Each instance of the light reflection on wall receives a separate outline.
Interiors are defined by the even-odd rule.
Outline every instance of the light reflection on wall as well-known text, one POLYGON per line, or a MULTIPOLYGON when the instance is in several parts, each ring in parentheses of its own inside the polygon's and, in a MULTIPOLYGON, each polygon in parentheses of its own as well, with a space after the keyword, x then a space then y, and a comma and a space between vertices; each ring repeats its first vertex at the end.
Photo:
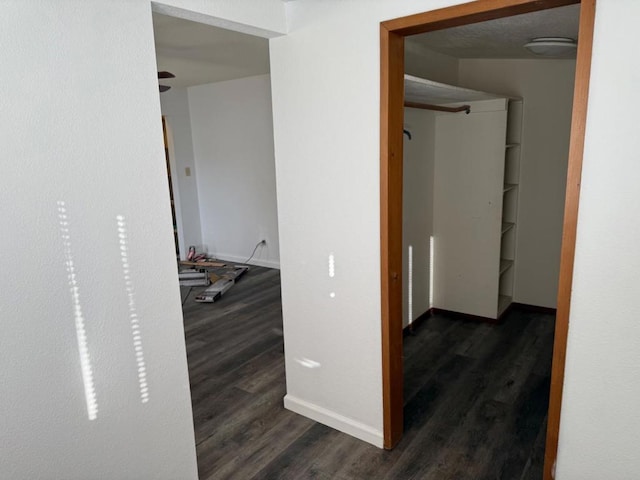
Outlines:
POLYGON ((335 260, 334 255, 335 254, 331 253, 328 258, 329 277, 332 278, 335 276, 335 260))
POLYGON ((137 368, 137 372, 141 402, 146 404, 149 400, 149 392, 146 374, 146 369, 139 316, 136 307, 134 286, 131 275, 128 248, 126 221, 123 215, 116 216, 120 249, 120 253, 123 275, 128 302, 129 317, 137 368))
POLYGON ((297 358, 294 360, 302 366, 306 368, 313 369, 318 368, 322 365, 320 363, 316 361, 311 359, 305 358, 299 359, 297 358))
MULTIPOLYGON (((328 268, 329 278, 334 278, 335 274, 335 260, 334 255, 335 254, 331 253, 328 258, 328 268)), ((333 291, 329 294, 330 298, 335 298, 335 292, 333 291)))
POLYGON ((69 287, 73 306, 73 312, 83 381, 88 418, 92 421, 97 418, 98 408, 90 356, 87 341, 84 316, 80 299, 80 292, 72 252, 70 225, 65 202, 61 200, 57 202, 57 206, 61 240, 62 241, 69 287))
POLYGON ((433 308, 434 302, 434 237, 430 235, 430 245, 429 268, 429 302, 430 308, 433 308))
POLYGON ((411 244, 408 247, 408 310, 407 314, 408 316, 408 325, 413 321, 413 248, 411 244))

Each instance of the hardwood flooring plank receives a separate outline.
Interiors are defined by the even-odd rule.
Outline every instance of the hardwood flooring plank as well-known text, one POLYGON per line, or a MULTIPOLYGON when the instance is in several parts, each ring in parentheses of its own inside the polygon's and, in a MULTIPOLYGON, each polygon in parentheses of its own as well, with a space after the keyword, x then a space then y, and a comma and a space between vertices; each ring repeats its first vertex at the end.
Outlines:
POLYGON ((269 479, 286 480, 295 480, 300 479, 301 474, 313 459, 313 455, 316 450, 327 446, 326 442, 333 432, 332 428, 316 423, 294 442, 283 452, 261 469, 251 478, 269 480, 269 479))
POLYGON ((394 451, 385 451, 285 410, 282 404, 285 386, 279 271, 252 266, 249 272, 215 304, 201 304, 194 301, 195 288, 183 307, 200 479, 204 480, 243 479, 299 479, 340 480, 363 479, 477 480, 490 479, 528 480, 539 479, 542 468, 554 321, 551 315, 512 310, 500 325, 490 325, 450 318, 442 315, 431 317, 405 339, 405 435, 394 451))
POLYGON ((241 439, 233 438, 235 449, 235 455, 231 454, 225 455, 217 464, 210 464, 208 469, 212 472, 210 479, 219 479, 252 478, 262 469, 285 451, 289 450, 290 445, 300 438, 316 425, 313 421, 306 419, 302 420, 295 414, 289 411, 287 415, 272 415, 260 431, 255 430, 249 434, 245 432, 241 439))

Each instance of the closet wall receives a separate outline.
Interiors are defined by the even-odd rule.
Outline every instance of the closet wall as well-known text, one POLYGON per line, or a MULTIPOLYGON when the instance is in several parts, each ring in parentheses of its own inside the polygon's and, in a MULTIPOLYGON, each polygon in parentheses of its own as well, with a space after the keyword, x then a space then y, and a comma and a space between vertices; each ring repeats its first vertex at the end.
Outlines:
POLYGON ((520 97, 524 99, 523 121, 517 238, 517 257, 514 302, 556 308, 564 203, 575 68, 575 60, 537 60, 465 59, 459 61, 459 82, 461 86, 520 97))
MULTIPOLYGON (((406 73, 465 87, 524 99, 520 181, 518 205, 517 252, 513 297, 514 302, 552 308, 556 306, 566 175, 575 66, 575 60, 458 59, 426 50, 407 42, 405 51, 406 73)), ((429 239, 433 232, 433 225, 434 139, 432 129, 423 122, 425 134, 412 128, 413 140, 405 140, 404 177, 405 181, 403 227, 403 264, 404 268, 403 299, 403 317, 405 326, 429 308, 429 239), (408 258, 408 245, 413 246, 413 284, 412 305, 409 309, 408 258), (416 161, 420 158, 427 159, 421 170, 416 161)), ((417 121, 421 115, 434 121, 433 113, 405 108, 405 127, 417 121)))
POLYGON ((458 85, 458 80, 459 60, 454 57, 436 52, 410 41, 405 41, 405 73, 415 76, 453 85, 458 85))
POLYGON ((403 190, 403 326, 407 326, 430 308, 430 239, 433 232, 434 153, 435 139, 435 115, 432 111, 409 108, 405 108, 404 127, 411 132, 412 138, 404 137, 403 190), (411 283, 409 279, 409 246, 412 250, 411 283))

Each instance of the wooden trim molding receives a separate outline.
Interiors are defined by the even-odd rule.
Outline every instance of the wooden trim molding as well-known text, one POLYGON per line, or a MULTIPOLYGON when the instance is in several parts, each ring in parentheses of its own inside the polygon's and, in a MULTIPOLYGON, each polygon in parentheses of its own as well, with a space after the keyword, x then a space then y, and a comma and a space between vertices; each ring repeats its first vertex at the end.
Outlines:
POLYGON ((581 0, 479 0, 476 1, 417 14, 382 22, 382 26, 389 31, 404 36, 412 35, 475 23, 553 8, 579 3, 581 0))
POLYGON ((380 144, 381 289, 383 406, 384 447, 389 449, 396 445, 402 436, 403 410, 402 320, 401 316, 402 302, 402 163, 404 40, 406 36, 579 3, 582 3, 570 148, 556 328, 546 449, 544 479, 551 480, 557 449, 569 312, 581 170, 588 94, 595 0, 481 0, 382 22, 380 27, 381 77, 380 113, 381 117, 380 144))
POLYGON ((381 73, 381 159, 380 163, 381 193, 381 256, 382 322, 382 354, 384 447, 389 449, 396 445, 402 436, 403 426, 403 347, 402 342, 402 204, 403 168, 404 76, 404 37, 392 32, 381 25, 381 54, 382 64, 381 73))
POLYGON ((581 6, 571 129, 562 243, 556 320, 551 378, 550 400, 548 413, 543 480, 550 480, 554 478, 558 446, 568 331, 576 240, 580 188, 587 114, 591 61, 596 4, 595 0, 582 0, 581 6))

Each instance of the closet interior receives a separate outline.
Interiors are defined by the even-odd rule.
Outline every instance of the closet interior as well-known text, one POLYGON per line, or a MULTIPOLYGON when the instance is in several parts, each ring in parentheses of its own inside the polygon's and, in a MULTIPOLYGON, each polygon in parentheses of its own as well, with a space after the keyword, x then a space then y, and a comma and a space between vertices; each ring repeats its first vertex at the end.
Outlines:
MULTIPOLYGON (((467 26, 408 38, 405 44, 405 96, 403 184, 403 323, 405 327, 424 315, 438 311, 458 313, 496 322, 514 304, 554 310, 556 302, 575 62, 573 58, 541 58, 523 53, 517 59, 510 50, 491 58, 490 44, 478 53, 469 46, 467 39, 484 32, 479 28, 467 26), (465 52, 475 53, 466 58, 465 52)), ((577 8, 572 5, 541 16, 535 23, 539 30, 551 18, 562 18, 564 23, 577 30, 577 8)), ((516 24, 513 31, 524 28, 516 24)))
MULTIPOLYGON (((435 178, 432 197, 425 199, 424 209, 431 207, 429 235, 430 280, 432 284, 428 307, 493 319, 497 319, 511 303, 513 295, 514 270, 517 260, 516 239, 518 206, 519 160, 522 119, 522 100, 455 86, 416 77, 405 74, 405 105, 418 112, 407 114, 406 125, 408 132, 417 129, 414 136, 425 135, 433 139, 429 154, 428 169, 421 174, 435 178), (432 117, 426 126, 418 117, 427 115, 432 117)), ((407 173, 413 176, 412 166, 408 166, 407 173)), ((410 277, 409 281, 412 288, 414 279, 410 277)))

